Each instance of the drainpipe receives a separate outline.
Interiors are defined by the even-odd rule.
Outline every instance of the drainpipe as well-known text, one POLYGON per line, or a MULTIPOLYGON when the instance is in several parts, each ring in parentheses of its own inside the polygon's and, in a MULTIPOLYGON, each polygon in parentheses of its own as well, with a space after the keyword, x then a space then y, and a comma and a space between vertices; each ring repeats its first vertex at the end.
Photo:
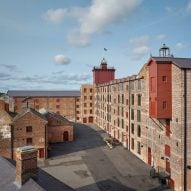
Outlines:
POLYGON ((185 68, 184 73, 184 191, 187 191, 187 71, 185 68))
POLYGON ((14 140, 14 133, 13 132, 14 128, 12 124, 11 127, 11 159, 13 160, 14 155, 13 157, 14 148, 14 144, 13 146, 14 140))
POLYGON ((128 103, 128 105, 129 109, 128 107, 129 112, 128 116, 129 120, 129 126, 128 130, 129 136, 129 141, 128 148, 129 146, 128 150, 130 151, 130 142, 131 144, 130 139, 130 128, 131 130, 130 124, 131 116, 130 103, 131 103, 130 98, 130 92, 131 94, 130 87, 131 89, 130 84, 130 80, 129 82, 129 86, 128 91, 129 96, 128 100, 129 98, 128 103))

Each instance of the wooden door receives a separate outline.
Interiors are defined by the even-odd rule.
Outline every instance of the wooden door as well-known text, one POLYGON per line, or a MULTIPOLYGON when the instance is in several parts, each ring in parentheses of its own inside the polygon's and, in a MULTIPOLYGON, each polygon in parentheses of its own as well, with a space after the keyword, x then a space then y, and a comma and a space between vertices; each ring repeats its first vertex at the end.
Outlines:
POLYGON ((170 163, 169 159, 166 159, 166 172, 170 173, 170 163))
POLYGON ((39 158, 44 158, 44 148, 40 148, 39 151, 39 158))
POLYGON ((152 159, 151 154, 151 149, 152 148, 148 147, 148 163, 151 167, 151 157, 152 159))
POLYGON ((68 131, 65 131, 63 134, 63 141, 68 141, 69 139, 68 131))

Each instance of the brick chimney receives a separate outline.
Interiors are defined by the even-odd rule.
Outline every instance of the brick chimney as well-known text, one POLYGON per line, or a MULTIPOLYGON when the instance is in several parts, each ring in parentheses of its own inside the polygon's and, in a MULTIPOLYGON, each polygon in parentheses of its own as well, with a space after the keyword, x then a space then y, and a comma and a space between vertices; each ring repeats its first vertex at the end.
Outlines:
POLYGON ((23 146, 25 147, 21 147, 17 148, 16 153, 16 183, 20 185, 21 186, 31 178, 37 178, 38 174, 37 165, 37 149, 36 149, 32 146, 23 146))

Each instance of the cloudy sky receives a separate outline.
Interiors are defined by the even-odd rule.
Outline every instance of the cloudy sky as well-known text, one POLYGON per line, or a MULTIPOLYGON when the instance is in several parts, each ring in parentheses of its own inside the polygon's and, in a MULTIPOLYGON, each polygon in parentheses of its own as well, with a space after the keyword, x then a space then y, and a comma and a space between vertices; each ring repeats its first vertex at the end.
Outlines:
POLYGON ((105 57, 109 65, 116 67, 116 79, 137 73, 144 63, 148 61, 150 55, 158 56, 158 50, 164 42, 171 48, 171 53, 176 57, 191 57, 191 0, 86 0, 16 0, 0 0, 0 91, 6 92, 11 89, 52 89, 56 90, 79 89, 81 83, 92 83, 92 67, 99 65, 103 57, 105 57), (109 49, 104 52, 104 48, 109 49))

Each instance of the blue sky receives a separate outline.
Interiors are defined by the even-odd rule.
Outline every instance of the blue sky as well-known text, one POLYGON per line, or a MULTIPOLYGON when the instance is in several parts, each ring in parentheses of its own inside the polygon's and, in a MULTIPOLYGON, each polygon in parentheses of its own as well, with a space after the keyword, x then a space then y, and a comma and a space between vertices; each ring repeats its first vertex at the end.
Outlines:
POLYGON ((191 57, 191 26, 190 22, 191 18, 191 1, 188 0, 127 0, 42 0, 0 0, 0 91, 5 92, 11 89, 47 89, 58 90, 79 89, 81 83, 92 83, 92 67, 99 65, 104 56, 110 66, 116 67, 116 78, 119 78, 138 73, 144 63, 148 61, 150 55, 158 56, 158 50, 164 42, 171 48, 171 53, 176 57, 191 57), (109 51, 103 51, 105 47, 109 51))

